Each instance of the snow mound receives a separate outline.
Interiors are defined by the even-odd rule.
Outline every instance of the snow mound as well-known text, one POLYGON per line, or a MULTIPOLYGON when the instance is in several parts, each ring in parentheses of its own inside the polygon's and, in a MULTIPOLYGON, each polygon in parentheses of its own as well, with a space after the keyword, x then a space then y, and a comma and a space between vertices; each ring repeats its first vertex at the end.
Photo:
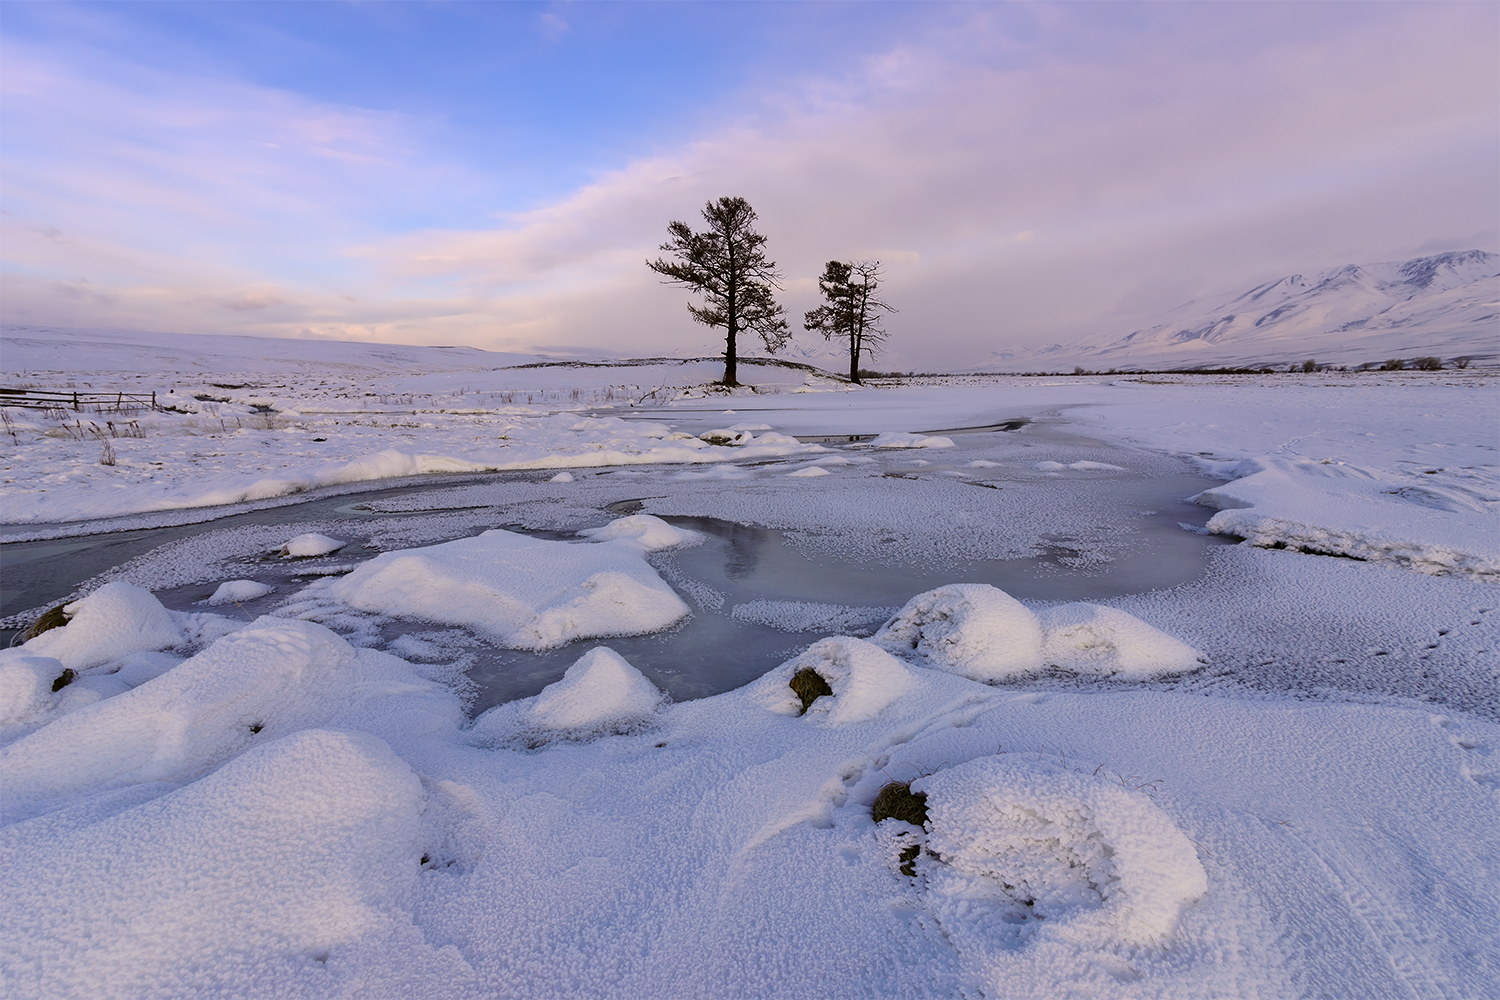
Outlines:
POLYGON ((182 641, 182 634, 169 613, 149 591, 122 581, 115 581, 107 584, 85 597, 64 607, 64 614, 70 619, 66 625, 45 632, 24 644, 27 653, 55 658, 66 668, 80 670, 102 665, 132 653, 158 650, 174 646, 182 641))
POLYGON ((550 478, 547 482, 556 483, 571 483, 575 481, 575 477, 570 473, 565 471, 558 473, 550 478))
POLYGON ((699 439, 712 445, 725 446, 731 447, 749 445, 754 439, 754 434, 746 430, 723 429, 711 429, 698 435, 699 439))
POLYGON ((199 654, 138 687, 63 716, 0 751, 0 776, 6 789, 6 813, 32 802, 73 794, 99 786, 181 780, 218 765, 248 748, 262 728, 271 736, 294 729, 323 711, 322 701, 353 686, 355 651, 339 635, 310 622, 264 618, 223 638, 199 654))
POLYGON ((1186 908, 1208 891, 1207 877, 1190 841, 1168 816, 1147 797, 1101 775, 1075 772, 1056 760, 1018 761, 1009 757, 981 758, 912 782, 912 789, 927 794, 928 826, 923 864, 926 900, 940 926, 961 953, 986 952, 1047 939, 1104 948, 1161 945, 1170 937, 1186 908))
POLYGON ((336 552, 344 547, 349 543, 318 533, 305 533, 288 540, 280 550, 280 555, 285 558, 306 558, 320 556, 336 552))
POLYGON ((0 725, 13 725, 32 721, 46 712, 56 699, 52 687, 64 673, 64 665, 53 657, 29 655, 18 649, 0 650, 0 725))
POLYGON ((1047 664, 1079 673, 1108 674, 1119 676, 1147 676, 1191 670, 1199 666, 1200 652, 1121 610, 1085 603, 1071 603, 1041 610, 1037 614, 1045 634, 1042 656, 1047 664))
POLYGON ((537 696, 493 707, 476 719, 469 736, 476 745, 491 747, 516 744, 534 748, 556 740, 586 740, 599 735, 625 733, 643 727, 661 710, 667 698, 638 670, 610 648, 601 646, 590 650, 569 667, 562 678, 544 688, 537 696))
POLYGON ((916 686, 916 679, 907 666, 884 650, 868 641, 839 635, 821 640, 801 654, 769 672, 750 686, 751 695, 766 708, 784 715, 798 715, 802 704, 789 686, 790 679, 800 670, 811 668, 825 680, 833 691, 832 697, 818 698, 806 712, 807 717, 816 718, 835 726, 864 722, 874 718, 916 686))
POLYGON ((0 908, 0 935, 6 942, 0 970, 9 994, 20 996, 243 995, 320 995, 327 989, 325 961, 332 949, 351 958, 410 919, 398 909, 418 880, 423 785, 383 741, 367 734, 310 730, 264 745, 182 789, 102 818, 67 816, 62 822, 23 824, 9 829, 0 872, 7 904, 0 908))
POLYGON ((1500 532, 1496 531, 1495 507, 1500 504, 1500 478, 1491 470, 1473 469, 1474 485, 1466 488, 1432 482, 1426 475, 1357 466, 1338 461, 1263 456, 1242 461, 1225 471, 1236 479, 1192 497, 1193 502, 1219 510, 1206 525, 1211 532, 1240 537, 1259 547, 1294 549, 1313 554, 1336 555, 1391 564, 1435 576, 1456 575, 1488 580, 1500 579, 1500 532))
POLYGON ((663 695, 648 679, 622 657, 607 647, 598 647, 585 654, 566 671, 562 679, 544 688, 531 707, 530 716, 539 725, 548 729, 622 728, 643 722, 653 714, 663 701, 663 695))
POLYGON ((475 537, 419 548, 383 553, 344 577, 326 584, 329 596, 359 610, 470 627, 506 647, 537 650, 555 647, 576 639, 645 633, 664 629, 690 612, 687 606, 644 560, 644 551, 665 537, 665 532, 689 534, 648 516, 646 521, 628 517, 605 527, 622 535, 614 541, 576 543, 542 540, 494 528, 475 537), (634 527, 614 528, 622 521, 633 522, 634 527))
POLYGON ((255 600, 274 591, 274 586, 251 580, 231 580, 221 584, 210 597, 201 603, 209 605, 217 605, 255 600))
POLYGON ((945 448, 954 447, 954 442, 949 438, 941 436, 931 436, 914 433, 888 431, 879 434, 869 442, 869 447, 894 449, 899 448, 945 448))
POLYGON ((619 518, 601 527, 583 529, 577 533, 596 542, 625 541, 647 552, 699 544, 704 539, 700 533, 676 527, 657 517, 644 513, 619 518))
POLYGON ((913 598, 877 632, 872 641, 892 652, 917 653, 939 669, 981 681, 996 680, 1042 667, 1043 633, 1038 619, 1030 610, 1004 592, 988 584, 953 584, 919 594, 913 598))
POLYGON ((826 476, 831 474, 828 469, 818 466, 809 466, 787 473, 787 477, 808 478, 826 476))

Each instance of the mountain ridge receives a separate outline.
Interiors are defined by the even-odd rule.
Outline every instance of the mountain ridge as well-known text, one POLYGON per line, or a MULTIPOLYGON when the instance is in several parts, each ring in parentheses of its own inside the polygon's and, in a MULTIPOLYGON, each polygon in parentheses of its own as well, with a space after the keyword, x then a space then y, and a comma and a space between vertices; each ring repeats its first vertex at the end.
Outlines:
POLYGON ((1067 368, 1136 367, 1167 368, 1276 366, 1314 358, 1323 363, 1351 366, 1379 364, 1389 358, 1435 356, 1493 363, 1500 361, 1500 255, 1474 248, 1392 262, 1338 265, 1318 272, 1310 279, 1299 273, 1264 282, 1243 291, 1195 299, 1166 312, 1161 322, 1108 341, 1089 338, 1027 351, 995 351, 988 360, 965 370, 998 369, 1017 371, 1067 368))

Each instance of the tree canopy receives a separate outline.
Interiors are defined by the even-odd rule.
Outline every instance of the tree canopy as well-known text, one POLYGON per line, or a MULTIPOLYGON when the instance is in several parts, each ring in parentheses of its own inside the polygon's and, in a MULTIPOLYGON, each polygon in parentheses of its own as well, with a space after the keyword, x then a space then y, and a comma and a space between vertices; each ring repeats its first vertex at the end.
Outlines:
POLYGON ((674 221, 669 224, 669 239, 659 248, 666 256, 646 263, 649 268, 666 277, 667 283, 686 286, 702 298, 702 305, 687 305, 695 321, 725 330, 726 344, 723 385, 737 386, 737 338, 742 331, 757 333, 768 351, 774 354, 791 340, 783 310, 772 294, 779 289, 782 276, 765 254, 766 237, 755 230, 756 212, 743 197, 723 197, 707 203, 701 213, 708 230, 695 233, 686 222, 674 221))
POLYGON ((818 284, 826 302, 806 313, 804 319, 804 329, 821 333, 828 340, 841 339, 847 344, 850 362, 849 378, 858 385, 861 359, 875 356, 887 337, 881 313, 897 311, 875 296, 881 278, 880 261, 843 262, 835 260, 827 263, 818 284))

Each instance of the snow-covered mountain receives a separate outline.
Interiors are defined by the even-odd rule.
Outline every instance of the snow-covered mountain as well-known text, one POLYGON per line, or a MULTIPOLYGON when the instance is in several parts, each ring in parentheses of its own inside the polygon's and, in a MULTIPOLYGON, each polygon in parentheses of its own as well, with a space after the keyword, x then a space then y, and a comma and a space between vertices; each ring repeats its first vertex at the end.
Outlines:
POLYGON ((1030 351, 997 352, 976 368, 993 370, 1043 370, 1156 368, 1282 365, 1308 360, 1352 366, 1420 356, 1469 357, 1482 364, 1500 362, 1500 255, 1470 249, 1397 262, 1342 266, 1307 277, 1292 274, 1236 294, 1192 301, 1169 312, 1161 323, 1114 340, 1087 340, 1030 351))

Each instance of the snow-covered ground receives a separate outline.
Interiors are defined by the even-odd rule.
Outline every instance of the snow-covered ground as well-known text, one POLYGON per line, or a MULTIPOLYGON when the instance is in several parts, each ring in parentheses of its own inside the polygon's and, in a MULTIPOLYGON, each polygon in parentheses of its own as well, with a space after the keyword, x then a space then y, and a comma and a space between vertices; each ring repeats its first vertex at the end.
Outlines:
POLYGON ((74 535, 64 522, 109 515, 115 527, 194 520, 393 476, 490 470, 532 471, 394 495, 364 504, 370 516, 427 510, 346 545, 348 521, 253 526, 190 537, 88 583, 52 629, 0 655, 0 980, 13 996, 266 995, 291 996, 1493 996, 1500 977, 1500 765, 1500 398, 1495 375, 1452 371, 1217 378, 971 378, 859 389, 799 369, 747 366, 760 391, 711 395, 712 364, 513 368, 535 360, 440 350, 166 337, 144 352, 125 335, 93 335, 86 346, 14 334, 3 343, 7 386, 156 392, 183 412, 49 415, 9 409, 1 489, 8 540, 74 535), (788 589, 784 602, 713 594, 684 571, 705 538, 659 519, 676 515, 775 529, 827 564, 953 567, 948 586, 915 586, 864 629, 870 611, 788 589), (1051 573, 1080 580, 1142 546, 1142 510, 1119 498, 1197 470, 1210 531, 1247 541, 1204 549, 1182 580, 1086 600, 1021 600, 963 577, 975 560, 1024 558, 1071 545, 1051 573), (825 633, 758 679, 711 697, 677 701, 609 644, 711 613, 825 633), (576 662, 540 692, 468 717, 474 689, 449 641, 563 650, 576 662), (156 597, 201 585, 203 606, 167 610, 156 597), (401 618, 430 625, 394 638, 377 627, 401 618))

